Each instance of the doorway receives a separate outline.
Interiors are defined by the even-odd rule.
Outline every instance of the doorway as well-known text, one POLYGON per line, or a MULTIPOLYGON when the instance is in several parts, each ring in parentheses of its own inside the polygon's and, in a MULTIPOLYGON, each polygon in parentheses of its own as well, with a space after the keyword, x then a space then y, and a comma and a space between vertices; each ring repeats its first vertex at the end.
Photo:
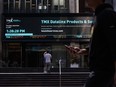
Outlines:
POLYGON ((23 49, 24 48, 23 52, 24 50, 23 61, 23 66, 26 67, 36 67, 43 68, 44 66, 44 61, 43 54, 45 51, 47 49, 52 50, 50 49, 51 47, 50 46, 45 44, 42 44, 38 43, 40 44, 36 43, 28 43, 24 44, 24 45, 23 49))

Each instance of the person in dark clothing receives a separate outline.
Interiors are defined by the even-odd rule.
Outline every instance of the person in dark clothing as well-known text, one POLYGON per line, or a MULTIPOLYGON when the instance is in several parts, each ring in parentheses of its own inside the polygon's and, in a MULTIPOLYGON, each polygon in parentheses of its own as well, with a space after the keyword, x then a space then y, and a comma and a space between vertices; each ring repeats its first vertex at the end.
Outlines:
MULTIPOLYGON (((91 40, 90 44, 89 49, 85 49, 84 52, 87 51, 89 51, 89 63, 90 73, 89 78, 88 78, 86 83, 85 83, 84 87, 114 87, 112 86, 116 85, 116 67, 116 12, 114 12, 113 8, 110 4, 104 3, 105 4, 101 3, 104 2, 101 0, 97 0, 102 2, 99 3, 97 4, 92 8, 96 8, 95 11, 95 13, 96 21, 94 25, 94 29, 91 40)), ((83 53, 83 50, 79 49, 77 52, 77 54, 83 53)), ((87 0, 90 1, 92 0, 87 0)))
POLYGON ((116 25, 116 14, 113 9, 113 7, 109 4, 100 4, 95 10, 96 21, 93 33, 91 40, 91 42, 89 50, 89 67, 91 72, 89 78, 86 83, 85 86, 86 87, 113 87, 114 83, 115 68, 116 56, 116 25))

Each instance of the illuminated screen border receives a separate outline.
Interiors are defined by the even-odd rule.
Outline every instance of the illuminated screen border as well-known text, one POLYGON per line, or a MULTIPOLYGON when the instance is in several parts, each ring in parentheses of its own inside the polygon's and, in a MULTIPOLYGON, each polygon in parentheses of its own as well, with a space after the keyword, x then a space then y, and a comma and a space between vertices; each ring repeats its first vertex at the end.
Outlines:
MULTIPOLYGON (((2 16, 2 42, 55 42, 53 41, 57 42, 56 41, 55 39, 50 39, 40 40, 31 38, 17 39, 13 39, 5 38, 5 34, 4 36, 6 28, 5 27, 6 22, 5 21, 6 17, 80 17, 78 16, 83 17, 83 16, 86 17, 93 17, 93 14, 91 13, 46 13, 32 14, 18 13, 5 13, 7 14, 3 13, 2 16)), ((66 42, 69 40, 67 39, 64 39, 60 40, 60 42, 66 42)), ((84 41, 86 40, 81 39, 77 39, 74 41, 84 41)))

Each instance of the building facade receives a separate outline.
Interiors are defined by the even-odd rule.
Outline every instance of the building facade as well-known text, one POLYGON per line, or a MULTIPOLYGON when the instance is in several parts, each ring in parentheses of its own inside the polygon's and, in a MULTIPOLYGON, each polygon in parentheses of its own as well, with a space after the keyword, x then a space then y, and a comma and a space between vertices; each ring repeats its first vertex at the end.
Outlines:
POLYGON ((67 13, 71 12, 72 13, 76 13, 83 12, 85 8, 84 2, 86 1, 82 0, 5 0, 3 1, 4 5, 4 12, 7 13, 67 13))
MULTIPOLYGON (((77 31, 77 26, 76 28, 72 28, 71 35, 73 34, 77 36, 75 37, 79 37, 75 40, 59 41, 50 41, 46 39, 42 42, 37 39, 39 41, 26 41, 24 42, 20 40, 21 41, 10 40, 6 37, 8 40, 9 41, 4 41, 3 35, 2 38, 0 48, 1 56, 0 61, 0 65, 1 67, 16 68, 18 67, 23 68, 28 67, 26 68, 33 67, 38 67, 43 68, 44 65, 43 54, 46 51, 44 50, 49 50, 52 55, 52 68, 58 68, 59 64, 59 59, 62 59, 62 68, 87 68, 88 66, 88 55, 78 56, 71 55, 66 48, 65 45, 78 46, 81 48, 84 48, 89 45, 89 43, 90 37, 86 39, 80 40, 81 37, 83 37, 79 34, 85 35, 91 35, 90 30, 87 29, 91 27, 90 26, 87 28, 88 25, 85 24, 89 22, 85 22, 81 20, 87 20, 92 21, 92 13, 91 9, 88 8, 87 9, 85 0, 4 0, 0 0, 1 5, 0 9, 0 13, 9 14, 20 14, 20 15, 25 13, 26 14, 39 14, 43 13, 47 15, 47 14, 54 13, 66 14, 69 13, 69 14, 73 13, 77 13, 78 15, 83 14, 83 15, 90 14, 84 19, 80 18, 78 19, 78 18, 74 20, 79 20, 83 22, 78 22, 83 24, 77 31), (77 34, 79 31, 81 33, 77 34), (89 17, 90 15, 90 19, 89 17)), ((8 32, 12 32, 5 28, 6 27, 1 27, 0 31, 8 32), (4 31, 5 29, 7 30, 5 31, 4 31)), ((63 32, 61 35, 57 35, 54 37, 57 37, 64 38, 69 36, 65 36, 63 32)), ((6 24, 1 19, 3 26, 7 26, 8 27, 12 25, 12 26, 15 24, 6 24)), ((64 18, 63 17, 58 20, 71 20, 73 19, 64 18)), ((62 28, 65 32, 65 33, 71 29, 69 28, 68 27, 69 30, 65 31, 65 29, 66 28, 62 28)), ((63 25, 61 23, 60 27, 65 25, 63 25)), ((11 20, 13 17, 13 16, 9 19, 11 20)), ((19 20, 21 18, 20 16, 19 20)))

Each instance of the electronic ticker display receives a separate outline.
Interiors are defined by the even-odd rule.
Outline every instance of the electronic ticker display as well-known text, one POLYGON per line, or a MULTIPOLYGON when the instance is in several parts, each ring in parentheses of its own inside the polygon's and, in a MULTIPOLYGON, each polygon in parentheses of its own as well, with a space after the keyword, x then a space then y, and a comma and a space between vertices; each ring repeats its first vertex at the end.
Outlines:
POLYGON ((91 25, 93 22, 93 16, 88 14, 89 15, 85 14, 46 14, 48 15, 44 14, 3 14, 3 19, 2 40, 5 41, 38 41, 36 42, 43 41, 65 41, 81 39, 87 39, 91 37, 91 25))

